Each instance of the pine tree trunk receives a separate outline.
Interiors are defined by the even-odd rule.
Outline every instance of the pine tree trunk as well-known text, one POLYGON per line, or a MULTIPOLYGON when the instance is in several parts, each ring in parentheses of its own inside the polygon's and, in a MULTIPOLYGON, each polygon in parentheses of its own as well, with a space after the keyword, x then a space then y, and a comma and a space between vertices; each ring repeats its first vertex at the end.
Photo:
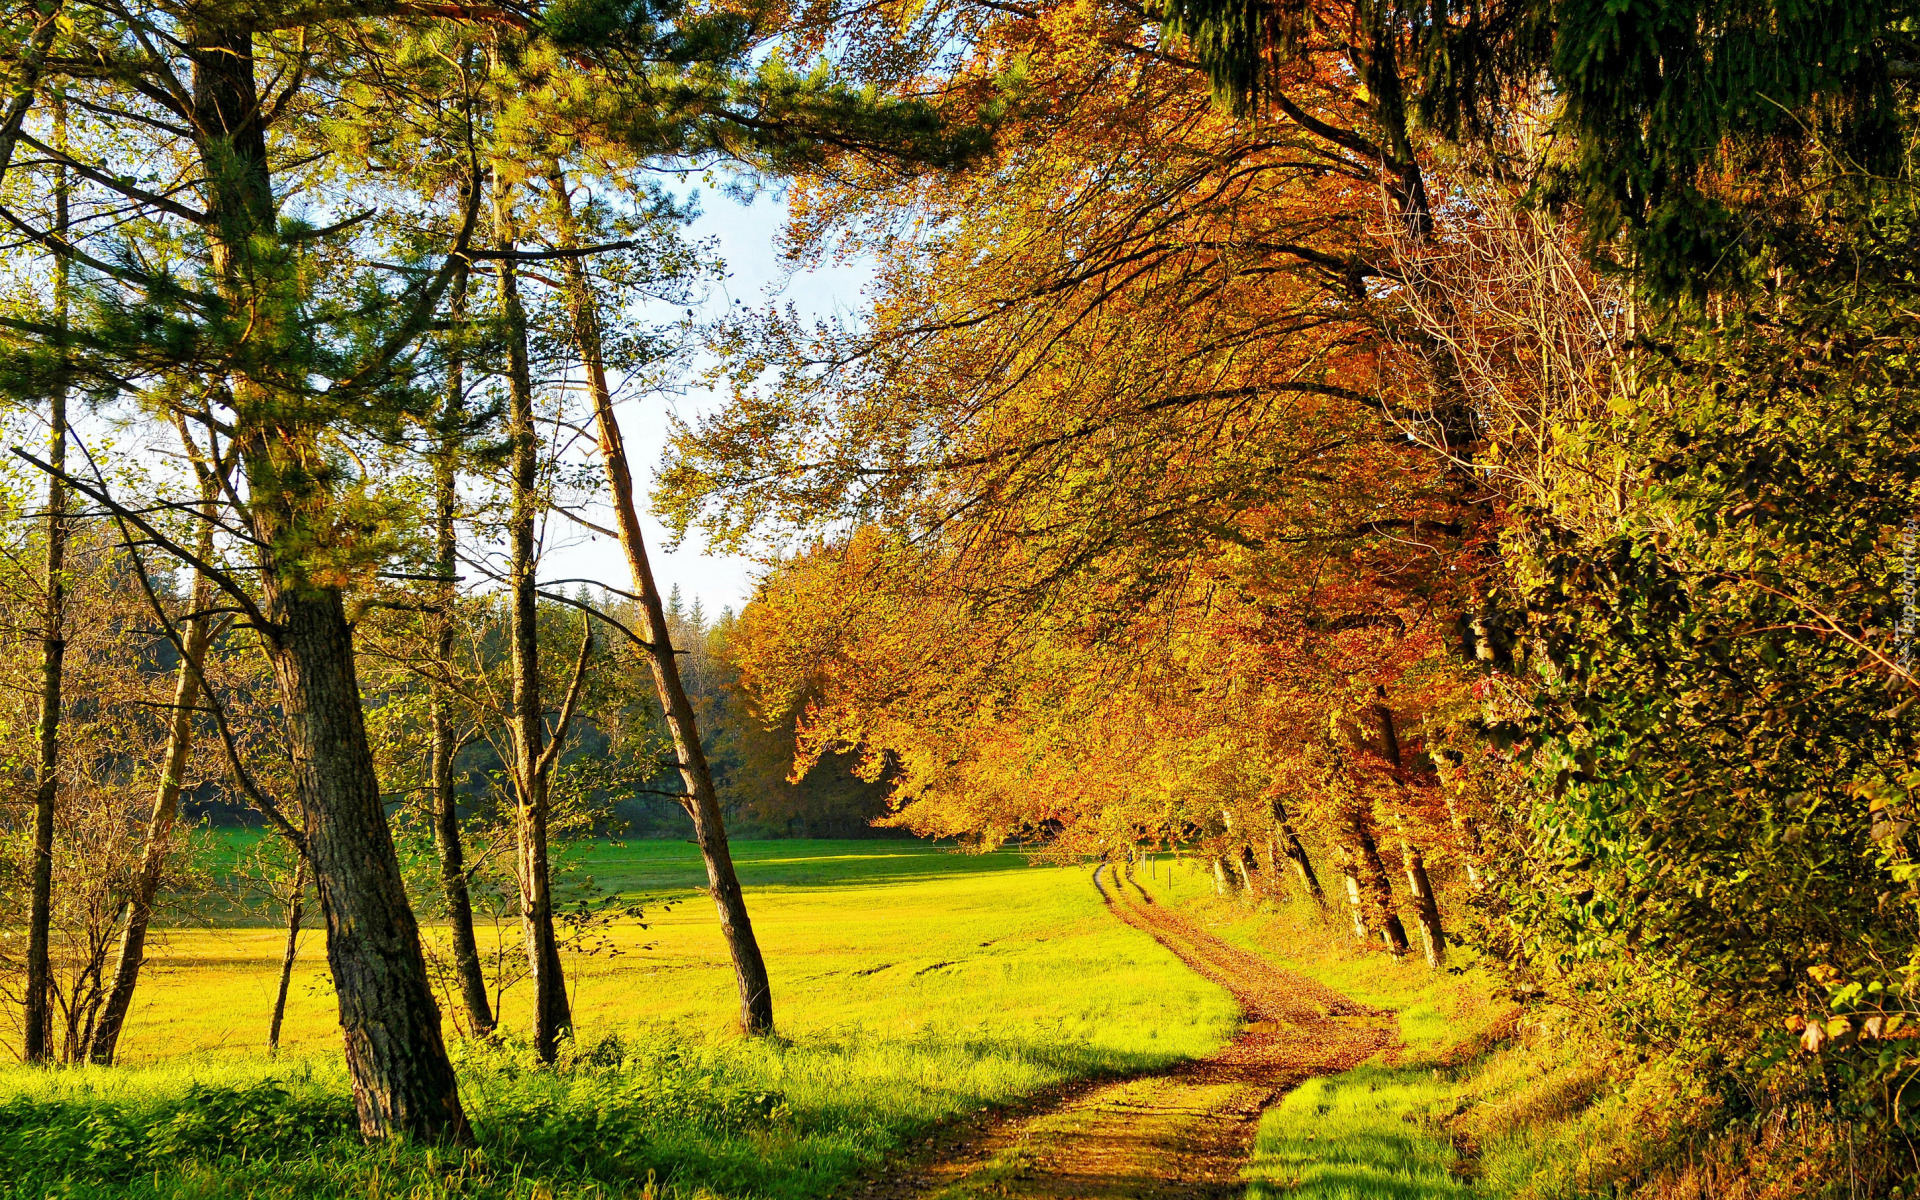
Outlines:
MULTIPOLYGON (((584 266, 578 258, 564 259, 575 336, 588 379, 620 539, 645 618, 645 631, 655 684, 674 745, 685 794, 682 802, 691 816, 707 870, 710 891, 732 959, 739 996, 741 1028, 749 1034, 770 1034, 774 1026, 770 983, 732 861, 720 808, 690 702, 682 683, 660 595, 652 575, 637 515, 632 478, 604 369, 597 310, 584 266)), ((556 169, 551 175, 565 245, 574 242, 566 183, 556 169)))
POLYGON ((281 549, 326 543, 330 464, 317 439, 327 419, 298 375, 300 294, 294 258, 280 238, 249 24, 183 25, 180 53, 191 63, 193 118, 206 184, 212 271, 232 329, 245 331, 228 375, 264 606, 263 645, 276 679, 309 857, 327 930, 327 947, 359 1123, 366 1137, 411 1136, 471 1143, 414 919, 407 897, 364 724, 351 631, 340 587, 308 576, 304 562, 281 549))
MULTIPOLYGON (((537 589, 534 537, 537 505, 538 443, 534 417, 525 314, 512 261, 504 258, 497 267, 508 345, 512 490, 508 531, 511 561, 511 613, 512 729, 515 754, 517 867, 523 927, 535 996, 533 1040, 536 1052, 546 1063, 554 1060, 559 1040, 571 1033, 571 1019, 554 925, 547 843, 548 797, 546 771, 539 765, 546 746, 539 671, 537 589)), ((495 176, 495 210, 500 248, 511 253, 516 243, 510 192, 495 176)))
MULTIPOLYGON (((33 831, 25 988, 23 1058, 30 1063, 47 1062, 52 1054, 52 983, 51 954, 52 866, 64 661, 65 553, 68 535, 65 486, 58 475, 50 474, 47 483, 44 605, 42 615, 42 653, 33 802, 33 831)), ((49 397, 48 459, 55 471, 64 471, 67 427, 65 379, 57 378, 49 397)), ((64 353, 68 300, 69 263, 65 254, 56 254, 54 264, 57 351, 64 353)), ((68 188, 64 166, 54 167, 55 228, 64 236, 68 223, 68 188)), ((63 100, 55 96, 56 145, 65 143, 65 110, 63 100)))
POLYGON ((288 911, 287 935, 279 977, 276 997, 272 1011, 269 1034, 269 1051, 277 1053, 293 968, 295 964, 304 911, 304 901, 307 882, 307 865, 305 857, 297 858, 288 911))
MULTIPOLYGON (((444 1042, 415 919, 407 898, 365 730, 351 637, 340 593, 336 589, 283 584, 271 559, 262 564, 273 631, 267 642, 281 697, 312 869, 327 930, 327 949, 361 1129, 369 1138, 405 1134, 430 1139, 471 1140, 444 1042)), ((256 536, 269 545, 277 525, 256 523, 256 536)), ((263 464, 256 477, 274 478, 275 473, 263 464)))
MULTIPOLYGON (((457 749, 446 686, 436 682, 430 690, 430 753, 428 779, 432 805, 432 824, 438 856, 454 967, 473 1036, 491 1035, 495 1023, 476 940, 459 816, 454 761, 457 749)), ((458 593, 453 578, 456 572, 457 451, 464 411, 464 349, 453 354, 435 468, 435 514, 436 572, 443 578, 438 588, 440 611, 435 620, 435 655, 442 669, 450 669, 454 641, 453 608, 458 593)), ((456 327, 465 321, 468 278, 463 269, 452 282, 451 313, 456 327)))
MULTIPOLYGON (((112 1064, 144 961, 144 952, 154 904, 176 820, 178 803, 195 738, 195 705, 200 692, 205 657, 213 637, 215 621, 206 611, 212 604, 212 589, 205 577, 196 571, 191 596, 192 611, 181 638, 182 659, 176 681, 172 721, 141 860, 130 885, 127 916, 107 994, 91 1039, 88 1058, 97 1065, 112 1064)), ((202 553, 211 549, 211 536, 202 539, 202 553)))

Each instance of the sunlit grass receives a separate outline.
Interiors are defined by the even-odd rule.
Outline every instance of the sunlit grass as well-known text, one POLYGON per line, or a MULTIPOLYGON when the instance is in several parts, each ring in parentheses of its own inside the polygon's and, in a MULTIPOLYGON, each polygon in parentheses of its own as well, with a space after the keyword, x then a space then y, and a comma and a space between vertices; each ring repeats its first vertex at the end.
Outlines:
POLYGON ((1481 1194, 1453 1172, 1458 1159, 1453 1147, 1419 1118, 1450 1103, 1456 1086, 1430 1072, 1369 1065, 1337 1076, 1305 1081, 1262 1119, 1249 1178, 1248 1200, 1267 1200, 1285 1195, 1293 1200, 1448 1200, 1481 1194))
MULTIPOLYGON (((335 1138, 297 1163, 221 1164, 233 1182, 215 1191, 201 1158, 165 1164, 156 1177, 88 1182, 84 1168, 66 1195, 362 1196, 376 1169, 424 1195, 638 1194, 645 1164, 668 1193, 782 1197, 819 1196, 940 1120, 969 1109, 1007 1102, 1072 1077, 1155 1068, 1217 1047, 1236 1023, 1231 1001, 1142 934, 1106 915, 1082 868, 1030 867, 1017 855, 966 857, 903 842, 786 843, 740 848, 750 907, 773 980, 780 1040, 750 1043, 733 1035, 736 994, 710 902, 686 889, 701 877, 696 850, 675 842, 592 847, 590 871, 622 892, 655 896, 678 889, 672 909, 649 905, 646 929, 627 923, 611 929, 614 952, 568 962, 581 1044, 614 1034, 640 1058, 616 1077, 643 1092, 698 1079, 779 1096, 779 1110, 763 1124, 716 1134, 649 1117, 644 1148, 619 1161, 595 1159, 592 1144, 544 1158, 503 1137, 543 1113, 587 1112, 599 1103, 569 1076, 535 1073, 533 1085, 491 1059, 463 1068, 466 1094, 493 1160, 479 1173, 335 1138)), ((128 1068, 0 1072, 0 1119, 8 1103, 62 1104, 63 1121, 112 1108, 165 1115, 197 1086, 233 1089, 272 1079, 297 1094, 345 1095, 331 995, 325 992, 320 934, 310 934, 290 1002, 281 1060, 261 1054, 281 944, 278 931, 256 928, 169 930, 122 1041, 128 1068)), ((527 997, 509 992, 503 1017, 509 1030, 525 1023, 527 997)))

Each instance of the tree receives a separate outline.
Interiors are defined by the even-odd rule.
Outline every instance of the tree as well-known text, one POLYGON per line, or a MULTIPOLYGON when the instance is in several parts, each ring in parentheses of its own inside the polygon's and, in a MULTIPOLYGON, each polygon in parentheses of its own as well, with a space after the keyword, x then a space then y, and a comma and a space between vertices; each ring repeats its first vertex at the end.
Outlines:
MULTIPOLYGON (((65 483, 59 476, 65 465, 67 438, 67 383, 64 361, 55 361, 48 391, 48 457, 54 468, 47 481, 42 653, 34 798, 34 834, 28 922, 27 972, 25 985, 23 1057, 29 1062, 44 1062, 52 1055, 52 969, 50 954, 53 842, 58 781, 67 581, 64 577, 68 526, 65 483)), ((56 252, 54 258, 52 347, 57 360, 63 358, 70 320, 70 269, 68 255, 56 252)), ((52 167, 53 208, 51 230, 55 238, 64 242, 70 229, 67 174, 63 163, 52 167)), ((56 92, 53 108, 53 144, 63 152, 66 146, 65 100, 56 92)))
MULTIPOLYGON (((658 697, 672 738, 674 758, 685 791, 680 800, 691 816, 708 875, 709 888, 731 956, 739 994, 741 1027, 750 1034, 768 1034, 774 1030, 771 987, 728 848, 724 823, 693 708, 683 684, 666 613, 650 567, 636 509, 633 484, 602 355, 598 308, 579 257, 568 257, 566 261, 570 326, 586 374, 618 531, 643 623, 639 639, 646 648, 658 697)), ((563 248, 577 246, 566 182, 556 165, 548 175, 563 248)))
MULTIPOLYGON (((174 845, 179 802, 186 780, 186 769, 196 741, 196 702, 202 694, 206 659, 221 622, 213 613, 213 587, 203 571, 195 571, 188 600, 191 607, 178 648, 179 662, 165 752, 151 810, 141 862, 134 879, 110 983, 89 1047, 88 1060, 102 1066, 112 1064, 144 960, 147 937, 157 893, 174 845)), ((202 475, 201 517, 203 524, 198 550, 203 558, 212 557, 210 525, 215 498, 211 493, 211 475, 202 475)))

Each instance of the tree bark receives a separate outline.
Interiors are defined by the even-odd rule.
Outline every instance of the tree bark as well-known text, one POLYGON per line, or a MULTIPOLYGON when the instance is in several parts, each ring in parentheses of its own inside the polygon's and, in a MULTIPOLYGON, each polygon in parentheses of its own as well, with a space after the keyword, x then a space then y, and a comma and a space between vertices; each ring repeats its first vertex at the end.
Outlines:
POLYGON ((1224 855, 1217 854, 1212 856, 1212 868, 1216 894, 1223 897, 1228 895, 1235 889, 1235 884, 1232 874, 1229 870, 1224 855))
POLYGON ((1425 955, 1429 966, 1436 969, 1443 964, 1446 956, 1444 935, 1441 926, 1436 901, 1425 866, 1423 854, 1415 843, 1401 830, 1403 865, 1415 907, 1416 918, 1422 932, 1425 955))
POLYGON ((307 868, 306 858, 297 858, 288 911, 288 929, 276 996, 272 1011, 269 1034, 269 1052, 277 1052, 292 973, 295 963, 304 910, 307 868))
POLYGON ((1367 924, 1353 852, 1342 845, 1338 855, 1349 905, 1349 913, 1355 940, 1363 944, 1368 940, 1367 924))
POLYGON ((1442 749, 1434 758, 1437 773, 1451 822, 1461 843, 1460 859, 1470 886, 1477 891, 1483 889, 1483 880, 1479 868, 1479 862, 1485 852, 1477 821, 1461 809, 1459 793, 1475 785, 1462 756, 1456 751, 1442 749))
MULTIPOLYGON (((1231 870, 1237 873, 1248 902, 1253 903, 1259 895, 1259 886, 1257 880, 1258 865, 1250 845, 1242 842, 1237 849, 1228 851, 1227 858, 1231 870)), ((1235 832, 1232 810, 1223 804, 1219 809, 1224 829, 1230 838, 1235 832)))
MULTIPOLYGON (((438 855, 455 973, 459 981, 470 1030, 476 1038, 491 1035, 495 1023, 474 930, 471 896, 466 870, 453 762, 458 750, 446 687, 436 681, 430 690, 430 754, 428 776, 436 848, 438 855)), ((457 450, 464 410, 464 349, 457 349, 452 357, 435 467, 435 512, 436 572, 442 576, 438 598, 440 609, 435 621, 435 655, 443 669, 450 669, 454 636, 452 609, 457 595, 456 574, 457 450)), ((465 319, 468 279, 463 268, 452 284, 451 309, 456 329, 465 319)))
POLYGON ((193 120, 203 161, 213 273, 233 331, 242 331, 228 357, 238 446, 247 480, 248 516, 258 550, 263 644, 276 678, 311 866, 327 928, 327 944, 357 1112, 364 1135, 471 1141, 392 838, 364 723, 352 635, 339 586, 308 576, 299 549, 325 537, 330 467, 317 433, 338 410, 314 401, 300 372, 299 286, 292 255, 280 240, 251 35, 245 26, 184 26, 181 52, 192 65, 193 120))
POLYGON ((339 591, 277 580, 277 563, 264 563, 272 633, 269 652, 287 718, 288 738, 313 872, 327 931, 327 948, 362 1132, 373 1138, 403 1133, 423 1138, 471 1141, 426 969, 417 925, 406 894, 366 736, 349 629, 339 591))
MULTIPOLYGON (((511 258, 498 262, 499 290, 507 333, 512 461, 511 508, 508 529, 511 563, 511 605, 512 737, 515 754, 517 869, 524 934, 535 995, 533 1039, 536 1052, 546 1063, 554 1060, 559 1040, 571 1032, 571 1017, 554 927, 547 843, 548 789, 542 758, 546 747, 539 672, 536 562, 534 536, 537 505, 538 441, 534 418, 525 315, 511 258)), ((510 191, 496 176, 494 198, 497 232, 501 250, 511 253, 516 240, 510 191)))
MULTIPOLYGON (((661 598, 651 571, 638 519, 631 473, 605 373, 595 300, 581 259, 564 258, 573 329, 589 384, 618 531, 645 620, 645 633, 655 685, 674 744, 685 795, 681 802, 690 814, 706 866, 710 892, 732 960, 739 996, 741 1029, 750 1034, 771 1034, 774 1024, 770 983, 730 854, 723 819, 689 699, 682 684, 661 598)), ((570 204, 563 176, 556 169, 550 172, 564 245, 574 244, 570 204)))
POLYGON ((1250 902, 1258 897, 1261 893, 1258 864, 1251 846, 1242 842, 1237 857, 1237 866, 1250 902))
POLYGON ((1394 907, 1389 877, 1372 831, 1370 817, 1359 798, 1355 797, 1346 814, 1347 832, 1355 853, 1359 889, 1373 911, 1373 925, 1378 928, 1389 951, 1397 957, 1408 953, 1410 946, 1404 927, 1394 907))
POLYGON ((1303 887, 1318 907, 1324 911, 1327 905, 1323 890, 1307 851, 1291 823, 1290 815, 1277 790, 1270 797, 1274 822, 1285 855, 1292 862, 1303 887))
MULTIPOLYGON (((34 796, 34 813, 25 991, 23 1057, 30 1063, 47 1062, 52 1054, 52 988, 51 949, 52 865, 64 661, 65 553, 68 536, 65 487, 59 474, 49 473, 47 487, 44 607, 42 617, 42 652, 34 796)), ((66 445, 66 387, 62 363, 49 396, 48 459, 55 472, 64 472, 66 445)), ((54 257, 55 351, 64 355, 69 296, 69 262, 64 252, 54 257)), ((64 240, 68 224, 68 187, 64 165, 54 166, 55 228, 64 240)), ((65 149, 65 109, 63 99, 56 93, 54 113, 56 146, 65 149)))
MULTIPOLYGON (((1408 833, 1404 818, 1397 818, 1396 825, 1402 849, 1403 866, 1414 903, 1416 919, 1421 929, 1428 966, 1438 969, 1445 959, 1445 940, 1436 899, 1426 869, 1422 852, 1408 833)), ((1398 789, 1404 801, 1407 789, 1404 765, 1393 714, 1381 687, 1375 711, 1380 724, 1383 746, 1398 789)))
MULTIPOLYGON (((153 907, 177 817, 177 807, 195 738, 195 705, 200 692, 205 657, 214 633, 214 618, 205 612, 212 604, 212 587, 204 575, 196 571, 190 600, 193 615, 186 621, 169 735, 140 864, 131 883, 127 917, 107 995, 90 1043, 88 1059, 99 1066, 112 1064, 144 960, 144 953, 153 907)), ((202 540, 202 553, 210 550, 210 537, 202 540)))

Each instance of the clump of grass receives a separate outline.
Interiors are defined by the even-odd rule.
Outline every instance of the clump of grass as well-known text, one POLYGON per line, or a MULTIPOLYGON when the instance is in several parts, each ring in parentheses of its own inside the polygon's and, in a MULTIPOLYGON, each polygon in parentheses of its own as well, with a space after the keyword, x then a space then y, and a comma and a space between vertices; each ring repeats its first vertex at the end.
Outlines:
POLYGON ((654 1177, 672 1195, 705 1186, 769 1191, 796 1159, 833 1148, 813 1146, 780 1092, 729 1077, 723 1053, 661 1040, 638 1052, 610 1036, 548 1068, 515 1043, 468 1045, 459 1064, 466 1104, 480 1145, 470 1152, 404 1142, 375 1148, 362 1144, 345 1080, 338 1071, 299 1070, 283 1078, 246 1079, 224 1084, 195 1080, 182 1089, 114 1086, 114 1079, 38 1097, 18 1092, 0 1104, 0 1160, 9 1164, 0 1196, 171 1196, 177 1193, 264 1196, 368 1196, 384 1186, 435 1197, 590 1196, 631 1189, 654 1177), (224 1192, 205 1190, 214 1178, 225 1179, 224 1192))
POLYGON ((1478 1194, 1456 1169, 1463 1165, 1454 1147, 1424 1115, 1451 1102, 1452 1084, 1428 1071, 1365 1066, 1339 1075, 1305 1081, 1262 1119, 1250 1174, 1249 1200, 1284 1197, 1290 1200, 1446 1200, 1478 1194))
POLYGON ((901 1039, 857 1034, 799 1041, 698 1041, 669 1027, 652 1027, 633 1039, 605 1036, 544 1067, 526 1046, 512 1041, 455 1043, 461 1093, 480 1146, 466 1153, 416 1144, 363 1145, 358 1134, 345 1073, 334 1061, 189 1060, 148 1068, 5 1072, 0 1083, 0 1199, 210 1196, 327 1198, 395 1194, 432 1198, 589 1197, 643 1194, 651 1178, 656 1197, 745 1196, 798 1200, 828 1194, 863 1168, 885 1159, 947 1117, 1014 1099, 1061 1079, 1135 1065, 1122 1056, 1090 1054, 1084 1045, 925 1035, 901 1039))

